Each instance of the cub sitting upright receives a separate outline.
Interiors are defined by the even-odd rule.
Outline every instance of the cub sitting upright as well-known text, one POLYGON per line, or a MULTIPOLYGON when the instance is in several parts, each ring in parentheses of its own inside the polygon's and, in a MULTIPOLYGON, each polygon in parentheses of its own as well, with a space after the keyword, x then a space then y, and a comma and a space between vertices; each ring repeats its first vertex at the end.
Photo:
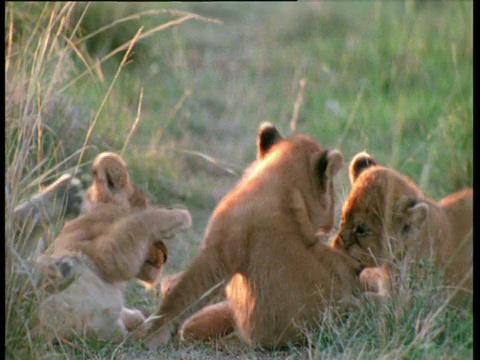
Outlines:
POLYGON ((447 284, 460 288, 459 300, 464 294, 472 292, 473 254, 473 240, 472 236, 473 218, 473 189, 465 189, 450 195, 437 202, 427 198, 411 180, 392 169, 376 165, 375 159, 366 152, 361 152, 353 158, 350 167, 350 176, 352 188, 344 204, 340 228, 334 240, 334 247, 345 250, 365 267, 381 264, 390 264, 395 260, 416 262, 422 258, 434 260, 434 265, 439 269, 444 269, 444 279, 447 284))
MULTIPOLYGON (((208 290, 220 283, 228 284, 226 294, 228 302, 218 304, 219 313, 226 315, 225 319, 215 317, 215 321, 227 321, 232 314, 241 337, 250 345, 268 348, 277 347, 299 340, 306 330, 317 327, 324 309, 332 300, 339 305, 359 289, 357 276, 360 269, 347 255, 317 241, 315 231, 322 229, 327 232, 334 224, 334 195, 333 178, 344 163, 340 151, 322 149, 311 137, 303 135, 292 135, 284 139, 274 126, 267 123, 260 127, 258 137, 258 161, 254 163, 234 189, 222 199, 214 211, 206 229, 204 247, 180 278, 177 284, 168 292, 156 313, 159 317, 153 320, 147 328, 145 336, 151 349, 155 348, 168 341, 182 311, 196 301, 208 290)), ((216 315, 215 310, 204 315, 216 315)))
POLYGON ((119 342, 131 330, 142 323, 144 318, 140 311, 125 308, 123 302, 123 288, 125 282, 136 277, 146 281, 155 281, 166 258, 166 249, 163 241, 192 225, 190 215, 187 210, 146 208, 147 204, 143 194, 129 180, 126 164, 120 156, 112 153, 101 153, 93 163, 94 182, 87 193, 86 202, 83 212, 79 217, 67 223, 54 241, 52 253, 43 255, 38 261, 37 268, 45 273, 42 284, 46 289, 46 298, 40 305, 34 321, 33 335, 43 335, 48 339, 56 338, 69 340, 77 336, 84 336, 97 338, 110 338, 119 342), (72 278, 71 274, 77 275, 78 279, 72 278), (72 283, 65 284, 68 279, 72 283))

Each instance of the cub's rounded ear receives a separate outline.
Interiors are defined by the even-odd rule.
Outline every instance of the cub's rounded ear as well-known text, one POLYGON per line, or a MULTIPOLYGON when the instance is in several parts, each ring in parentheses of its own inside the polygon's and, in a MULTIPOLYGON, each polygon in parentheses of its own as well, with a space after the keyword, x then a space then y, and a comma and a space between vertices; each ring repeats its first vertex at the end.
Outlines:
POLYGON ((129 177, 127 164, 121 156, 111 152, 103 152, 96 157, 92 166, 92 173, 96 181, 102 182, 105 188, 101 190, 113 192, 117 192, 123 189, 129 185, 129 177))
POLYGON ((418 201, 420 202, 417 202, 406 210, 408 216, 411 220, 411 223, 417 226, 417 227, 421 227, 424 223, 426 220, 428 215, 429 207, 427 203, 423 201, 418 201))
POLYGON ((349 170, 349 177, 352 185, 358 177, 362 171, 371 166, 377 165, 375 158, 363 150, 362 152, 356 154, 353 158, 350 163, 349 170))
POLYGON ((417 197, 411 196, 403 196, 396 202, 396 212, 400 213, 404 219, 405 222, 418 228, 421 227, 426 220, 428 215, 429 209, 429 205, 422 199, 417 197))
POLYGON ((344 162, 342 154, 337 150, 326 150, 322 152, 315 154, 312 159, 313 165, 317 173, 324 184, 324 185, 335 176, 342 167, 344 162))
POLYGON ((327 158, 328 163, 327 165, 326 174, 331 178, 333 178, 343 166, 344 164, 344 159, 342 154, 337 150, 330 150, 332 151, 328 151, 327 158))
POLYGON ((257 138, 257 159, 259 160, 263 159, 268 152, 274 144, 278 143, 279 141, 284 140, 282 136, 274 125, 269 122, 263 122, 259 127, 257 138))

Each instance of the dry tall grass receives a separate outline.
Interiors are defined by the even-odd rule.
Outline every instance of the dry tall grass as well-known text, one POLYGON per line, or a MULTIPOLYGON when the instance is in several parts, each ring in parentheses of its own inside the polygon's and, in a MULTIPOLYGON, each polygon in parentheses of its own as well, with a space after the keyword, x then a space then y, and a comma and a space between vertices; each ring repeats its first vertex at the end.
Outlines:
MULTIPOLYGON (((32 338, 30 332, 30 316, 42 299, 35 286, 35 275, 31 265, 38 252, 38 243, 40 236, 48 236, 51 242, 63 222, 48 223, 43 218, 42 234, 30 232, 32 226, 30 219, 13 218, 13 209, 54 179, 66 172, 80 174, 84 166, 88 166, 94 153, 87 154, 89 149, 107 145, 103 140, 94 136, 96 123, 102 115, 108 100, 115 92, 116 82, 128 60, 136 43, 156 33, 190 20, 217 21, 183 11, 165 10, 143 12, 117 20, 83 37, 80 30, 82 20, 88 11, 89 4, 82 8, 77 20, 73 15, 77 3, 6 3, 6 51, 5 74, 6 78, 5 169, 5 246, 6 278, 5 327, 6 354, 8 358, 43 358, 42 352, 47 351, 48 356, 61 358, 65 355, 56 355, 54 344, 44 344, 32 338), (85 40, 126 21, 166 13, 172 15, 174 19, 146 31, 140 27, 134 37, 99 60, 92 59, 83 44, 85 40), (100 65, 118 53, 123 53, 123 58, 97 109, 91 114, 74 104, 77 81, 104 82, 100 65)), ((141 96, 137 116, 123 143, 123 152, 141 117, 141 96)))

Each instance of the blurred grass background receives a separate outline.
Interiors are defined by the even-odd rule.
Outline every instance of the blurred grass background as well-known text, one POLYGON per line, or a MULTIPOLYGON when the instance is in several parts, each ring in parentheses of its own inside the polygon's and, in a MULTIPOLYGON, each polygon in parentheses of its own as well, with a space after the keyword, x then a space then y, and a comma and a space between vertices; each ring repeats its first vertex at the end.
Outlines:
MULTIPOLYGON (((324 147, 341 149, 347 163, 355 153, 365 149, 374 155, 379 163, 394 167, 417 182, 428 196, 438 199, 457 189, 473 184, 473 2, 348 2, 269 3, 46 3, 5 3, 6 91, 6 131, 5 142, 7 211, 37 189, 40 183, 48 183, 64 171, 78 168, 79 174, 89 172, 91 161, 101 151, 124 151, 133 179, 156 206, 186 206, 193 215, 193 230, 173 243, 165 273, 182 270, 198 250, 206 223, 216 203, 238 180, 242 171, 255 157, 255 136, 260 121, 271 120, 286 136, 294 119, 296 131, 313 135, 324 147), (131 40, 142 26, 142 35, 159 26, 180 19, 179 23, 138 40, 125 60, 126 47, 114 55, 115 50, 131 40)), ((136 285, 131 285, 132 303, 149 313, 155 309, 159 298, 136 285)), ((346 166, 337 177, 337 220, 349 187, 346 166)), ((451 346, 452 352, 464 347, 471 350, 471 318, 467 318, 466 339, 451 346)), ((6 336, 9 355, 15 358, 13 348, 18 342, 11 331, 6 336)), ((8 214, 5 233, 8 240, 8 214)))

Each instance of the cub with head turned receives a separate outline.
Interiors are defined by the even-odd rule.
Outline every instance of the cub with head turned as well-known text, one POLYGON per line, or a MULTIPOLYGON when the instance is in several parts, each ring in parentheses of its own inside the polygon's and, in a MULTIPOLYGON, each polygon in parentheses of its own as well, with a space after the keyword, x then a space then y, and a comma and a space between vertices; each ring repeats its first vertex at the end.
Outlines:
POLYGON ((447 284, 460 288, 457 299, 461 299, 464 295, 472 292, 473 254, 473 189, 465 189, 450 195, 437 202, 426 197, 410 179, 387 167, 379 166, 371 155, 361 152, 353 158, 350 167, 350 176, 352 188, 344 205, 340 229, 334 240, 334 247, 345 250, 364 266, 388 265, 396 261, 406 262, 411 261, 417 262, 421 258, 432 259, 436 268, 444 270, 444 279, 447 284))
POLYGON ((167 254, 163 241, 174 236, 178 232, 191 226, 190 214, 186 210, 149 208, 143 195, 129 180, 126 164, 120 156, 112 153, 103 153, 98 156, 93 165, 94 182, 87 193, 85 206, 82 214, 74 220, 67 222, 55 240, 51 254, 44 254, 38 261, 37 268, 44 275, 40 283, 46 291, 46 298, 40 305, 34 321, 35 325, 33 331, 35 335, 43 335, 47 338, 71 339, 77 336, 88 336, 96 338, 110 338, 119 342, 128 332, 142 323, 145 319, 140 311, 125 308, 123 302, 123 289, 125 282, 135 277, 151 283, 157 279, 167 254))
POLYGON ((227 284, 226 301, 201 310, 183 326, 181 332, 187 331, 192 322, 206 325, 209 313, 219 323, 212 326, 229 326, 228 319, 231 315, 240 335, 249 345, 270 348, 279 347, 302 338, 304 331, 318 326, 323 311, 332 301, 340 305, 359 289, 357 276, 360 269, 347 255, 317 241, 315 230, 329 231, 334 224, 334 195, 333 178, 344 163, 340 151, 324 149, 310 137, 298 134, 283 138, 274 126, 267 123, 260 127, 258 135, 258 160, 246 172, 242 180, 219 203, 212 215, 206 230, 203 248, 166 296, 155 314, 159 316, 148 325, 144 335, 150 348, 155 348, 168 341, 178 321, 177 317, 184 309, 193 304, 208 290, 221 283, 227 284))

